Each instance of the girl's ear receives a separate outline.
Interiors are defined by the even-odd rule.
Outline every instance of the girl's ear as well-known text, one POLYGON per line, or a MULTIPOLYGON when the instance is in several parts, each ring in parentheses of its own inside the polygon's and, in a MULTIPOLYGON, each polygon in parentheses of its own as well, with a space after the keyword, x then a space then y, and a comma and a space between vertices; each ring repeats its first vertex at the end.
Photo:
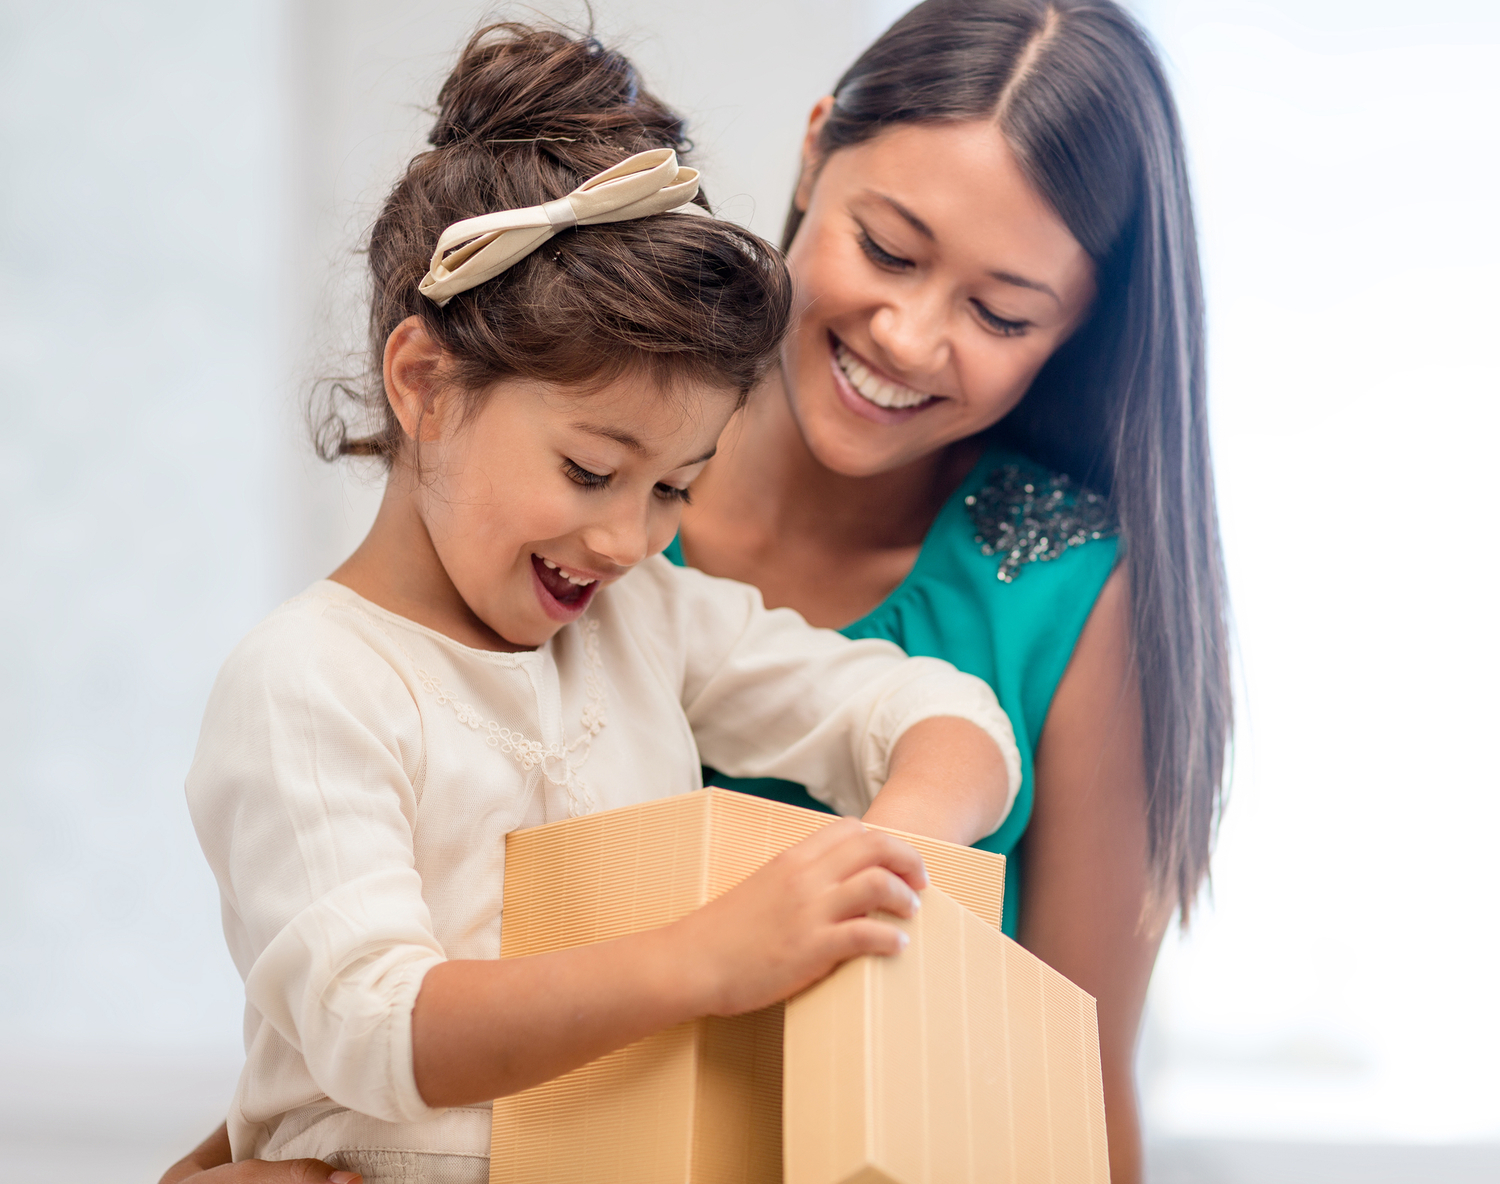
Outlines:
POLYGON ((432 441, 440 437, 442 428, 442 396, 441 372, 444 355, 441 347, 431 335, 420 317, 413 314, 398 324, 388 337, 383 355, 383 380, 387 398, 407 437, 415 441, 432 441))
POLYGON ((794 206, 800 212, 805 213, 809 206, 812 188, 821 164, 821 159, 817 145, 822 130, 833 108, 835 100, 831 94, 819 99, 810 113, 808 127, 803 140, 801 156, 801 169, 794 193, 794 206))

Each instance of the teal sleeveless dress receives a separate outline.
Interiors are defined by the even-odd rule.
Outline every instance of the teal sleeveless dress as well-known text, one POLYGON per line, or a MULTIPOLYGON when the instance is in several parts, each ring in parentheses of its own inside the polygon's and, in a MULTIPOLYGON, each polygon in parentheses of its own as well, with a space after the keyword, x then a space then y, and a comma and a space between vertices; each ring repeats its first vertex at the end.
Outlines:
MULTIPOLYGON (((841 631, 851 638, 875 637, 890 640, 912 655, 939 657, 989 683, 1012 722, 1022 762, 1022 782, 1011 810, 999 829, 973 846, 1007 856, 1003 930, 1014 938, 1021 906, 1018 844, 1029 822, 1033 803, 1033 758, 1052 697, 1095 602, 1117 559, 1117 538, 1103 498, 1013 452, 992 447, 940 510, 908 576, 878 607, 841 631)), ((737 779, 705 768, 705 782, 825 812, 829 809, 795 783, 771 779, 737 779)), ((679 540, 675 539, 665 553, 674 563, 684 563, 679 540)))

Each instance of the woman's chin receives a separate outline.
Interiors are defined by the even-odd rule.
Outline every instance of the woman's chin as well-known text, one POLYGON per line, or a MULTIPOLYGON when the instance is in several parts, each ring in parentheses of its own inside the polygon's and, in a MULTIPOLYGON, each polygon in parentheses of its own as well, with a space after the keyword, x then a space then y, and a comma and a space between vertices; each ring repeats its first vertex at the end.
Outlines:
POLYGON ((911 419, 904 424, 880 425, 853 417, 837 403, 837 396, 831 391, 820 395, 817 405, 802 410, 795 416, 809 451, 821 466, 841 476, 852 478, 874 477, 903 467, 941 447, 947 441, 933 441, 925 425, 911 419))

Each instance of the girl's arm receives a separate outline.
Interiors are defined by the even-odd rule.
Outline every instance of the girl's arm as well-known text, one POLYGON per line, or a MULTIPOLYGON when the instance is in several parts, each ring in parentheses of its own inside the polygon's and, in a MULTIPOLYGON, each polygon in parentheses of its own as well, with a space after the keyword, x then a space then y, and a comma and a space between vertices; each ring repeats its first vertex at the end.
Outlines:
POLYGON ((704 763, 733 777, 778 777, 798 782, 840 814, 862 815, 884 826, 969 843, 995 831, 1008 812, 1020 775, 1020 760, 1009 721, 987 683, 934 658, 910 657, 889 641, 871 638, 851 640, 832 630, 815 628, 790 609, 766 610, 756 588, 662 563, 642 571, 641 590, 654 578, 662 587, 655 600, 673 606, 662 648, 686 654, 682 700, 704 763))
POLYGON ((905 843, 842 818, 780 855, 725 895, 669 926, 614 941, 525 958, 490 961, 449 961, 434 966, 424 978, 411 1019, 417 1090, 430 1107, 454 1106, 489 1100, 546 1081, 653 1032, 704 1015, 732 1015, 770 1005, 817 981, 845 960, 864 954, 895 954, 906 942, 901 931, 867 916, 874 911, 909 917, 927 877, 918 854, 905 843))
MULTIPOLYGON (((614 941, 528 958, 437 963, 425 976, 412 1013, 413 1060, 418 1090, 429 1107, 453 1106, 489 1100, 550 1079, 662 1028, 704 1015, 732 1015, 776 1003, 821 978, 845 960, 865 954, 894 954, 907 942, 902 932, 867 915, 876 911, 909 918, 928 879, 919 855, 907 843, 841 818, 775 858, 734 889, 669 926, 614 941)), ((163 1176, 160 1184, 219 1181, 236 1184, 358 1184, 359 1177, 314 1160, 231 1163, 227 1130, 222 1126, 163 1176)))
POLYGON ((1097 998, 1111 1178, 1114 1184, 1136 1184, 1141 1178, 1141 1134, 1133 1070, 1138 1031, 1151 972, 1174 902, 1152 900, 1147 859, 1147 811, 1141 704, 1132 653, 1129 588, 1119 569, 1106 582, 1053 699, 1037 751, 1035 804, 1024 842, 1024 891, 1020 933, 1021 944, 1097 998))
POLYGON ((891 750, 889 777, 863 817, 865 821, 885 827, 968 845, 994 832, 1003 821, 1012 797, 1009 774, 1003 753, 987 733, 967 721, 950 717, 935 717, 919 721, 902 734, 891 750))

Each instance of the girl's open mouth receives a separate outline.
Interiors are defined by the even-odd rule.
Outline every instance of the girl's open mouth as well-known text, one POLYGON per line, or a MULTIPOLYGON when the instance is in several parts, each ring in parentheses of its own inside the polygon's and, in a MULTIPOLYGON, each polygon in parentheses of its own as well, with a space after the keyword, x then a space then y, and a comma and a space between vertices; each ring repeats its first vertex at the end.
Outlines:
POLYGON ((531 560, 540 603, 548 616, 556 620, 571 621, 581 615, 600 585, 597 579, 572 572, 534 553, 531 560))

